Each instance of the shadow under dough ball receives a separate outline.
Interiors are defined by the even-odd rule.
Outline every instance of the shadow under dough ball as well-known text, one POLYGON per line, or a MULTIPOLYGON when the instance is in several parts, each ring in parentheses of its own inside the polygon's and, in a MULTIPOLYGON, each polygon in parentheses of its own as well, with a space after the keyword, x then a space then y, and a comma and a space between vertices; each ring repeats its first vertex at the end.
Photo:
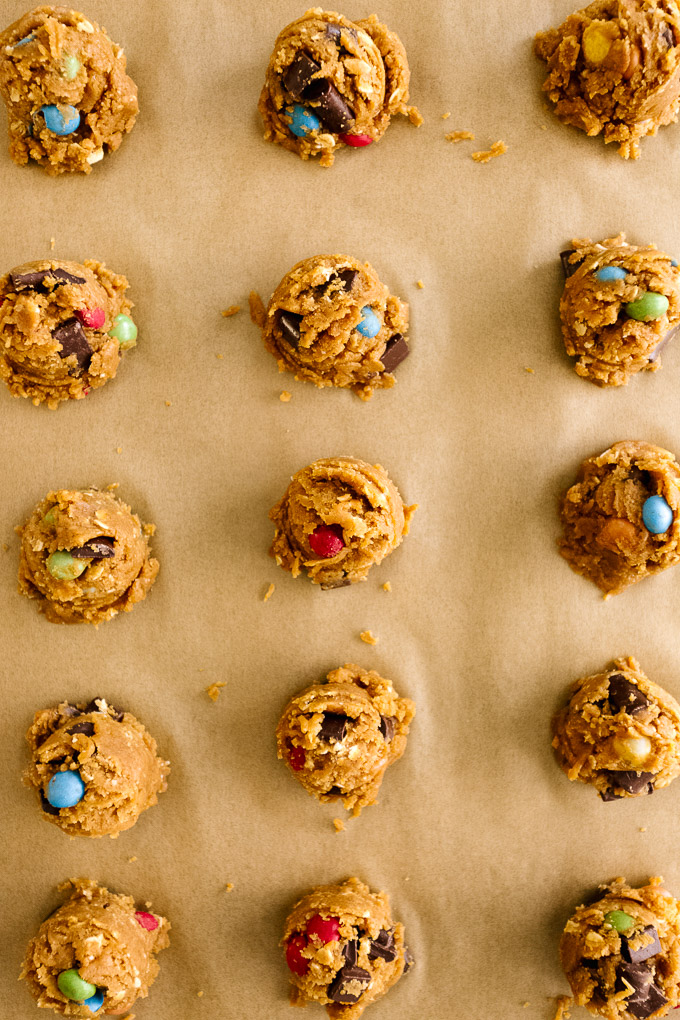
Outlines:
POLYGON ((560 552, 574 571, 588 578, 608 596, 618 594, 630 585, 680 562, 680 470, 674 456, 662 448, 637 440, 618 442, 600 455, 588 458, 581 466, 577 482, 568 489, 561 501, 563 536, 559 542, 560 552))
POLYGON ((270 551, 279 566, 296 577, 305 569, 311 581, 325 589, 344 587, 365 579, 371 567, 379 563, 401 543, 417 505, 406 506, 384 469, 353 458, 339 457, 319 460, 295 474, 284 496, 271 510, 269 516, 277 528, 270 551))
POLYGON ((618 386, 627 384, 632 376, 643 370, 655 371, 661 367, 660 354, 680 328, 680 272, 676 261, 650 244, 644 247, 627 244, 624 234, 595 243, 588 239, 572 241, 572 249, 560 253, 566 278, 560 305, 562 332, 567 354, 577 359, 574 367, 578 374, 599 386, 618 386))
POLYGON ((618 658, 609 670, 577 680, 572 686, 568 702, 552 719, 553 746, 558 763, 570 780, 589 784, 595 787, 604 802, 651 794, 668 785, 680 774, 680 705, 670 694, 647 678, 634 658, 618 658))
POLYGON ((100 623, 123 611, 127 612, 145 598, 158 573, 159 563, 150 555, 149 538, 155 530, 154 525, 144 525, 125 503, 107 491, 89 489, 84 491, 58 490, 50 493, 38 505, 25 525, 17 530, 22 538, 19 571, 19 589, 22 594, 38 600, 40 611, 53 623, 100 623))
POLYGON ((417 108, 408 106, 410 73, 405 50, 399 38, 373 15, 355 23, 336 13, 313 8, 282 30, 277 39, 267 69, 259 106, 265 127, 265 137, 306 159, 320 155, 320 166, 332 167, 337 149, 344 147, 362 148, 380 139, 395 114, 405 115, 417 126, 423 122, 417 108))
POLYGON ((42 923, 37 934, 28 944, 21 974, 38 1006, 69 1017, 91 1018, 95 1015, 122 1015, 132 1007, 137 999, 146 997, 159 971, 156 954, 168 946, 170 923, 162 916, 143 910, 136 910, 133 897, 112 893, 89 878, 66 881, 59 889, 68 894, 68 899, 42 923))
POLYGON ((297 264, 283 279, 272 296, 266 311, 258 294, 250 294, 251 318, 262 330, 265 347, 276 358, 280 371, 290 370, 298 380, 311 382, 320 387, 332 386, 352 389, 361 399, 369 399, 375 389, 390 388, 396 382, 392 371, 410 354, 406 335, 408 328, 408 305, 389 293, 371 266, 348 255, 313 256, 297 264))
POLYGON ((410 724, 415 714, 415 705, 410 699, 400 698, 390 682, 374 671, 367 671, 351 663, 329 672, 325 682, 312 685, 292 698, 279 721, 276 734, 278 757, 286 762, 292 773, 305 790, 322 802, 334 802, 340 797, 345 808, 357 816, 362 808, 375 802, 387 767, 402 756, 405 751, 410 724))
POLYGON ((129 314, 132 306, 126 295, 128 282, 125 276, 114 274, 101 263, 89 260, 83 264, 51 259, 24 263, 0 278, 0 375, 14 396, 29 398, 36 405, 45 402, 53 410, 64 400, 82 398, 115 376, 123 353, 137 344, 137 329, 129 314))
POLYGON ((39 163, 52 175, 73 171, 90 173, 93 165, 118 148, 127 132, 132 131, 138 111, 137 87, 126 73, 126 59, 122 48, 111 41, 105 31, 78 12, 66 7, 40 6, 26 14, 0 34, 0 93, 7 107, 10 157, 20 166, 32 159, 39 163))
POLYGON ((588 6, 569 16, 560 27, 537 34, 534 46, 537 56, 547 62, 549 72, 542 88, 554 104, 554 112, 560 120, 593 136, 603 132, 605 143, 616 142, 623 158, 638 158, 640 138, 655 134, 660 126, 676 121, 680 98, 680 11, 675 0, 596 0, 588 6))
POLYGON ((86 704, 75 705, 65 702, 56 707, 37 712, 26 736, 31 756, 31 763, 24 773, 24 782, 38 792, 44 818, 72 836, 98 837, 116 834, 133 826, 142 812, 156 803, 158 794, 166 790, 170 763, 158 757, 156 742, 136 718, 98 698, 86 704))
POLYGON ((375 894, 355 877, 340 883, 317 887, 295 904, 285 923, 283 942, 292 985, 290 993, 291 1005, 304 1007, 313 1001, 325 1006, 328 1016, 337 1020, 357 1020, 368 1005, 384 995, 414 963, 413 958, 404 943, 404 925, 392 920, 388 896, 383 892, 375 894))
POLYGON ((680 977, 680 903, 661 887, 661 878, 650 878, 648 885, 638 888, 629 887, 621 877, 600 888, 604 895, 588 905, 579 906, 566 924, 560 943, 560 956, 564 972, 572 990, 574 1003, 610 1020, 644 1020, 651 1015, 661 1017, 677 1006, 680 977))

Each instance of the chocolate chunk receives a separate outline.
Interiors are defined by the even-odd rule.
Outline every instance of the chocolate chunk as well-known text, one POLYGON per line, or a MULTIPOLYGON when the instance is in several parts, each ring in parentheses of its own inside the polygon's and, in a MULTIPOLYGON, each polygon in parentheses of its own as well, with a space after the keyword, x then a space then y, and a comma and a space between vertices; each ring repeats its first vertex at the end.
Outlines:
POLYGON ((358 939, 345 943, 343 950, 343 955, 347 963, 351 966, 356 965, 358 957, 359 943, 358 939))
POLYGON ((624 981, 633 988, 633 992, 625 1000, 626 1008, 629 1013, 640 1020, 644 1020, 669 1001, 654 982, 652 972, 644 964, 634 963, 623 963, 616 968, 616 978, 615 991, 627 990, 627 986, 624 981))
POLYGON ((386 742, 390 742, 394 738, 395 727, 397 720, 395 717, 387 717, 381 714, 380 732, 386 742))
POLYGON ((60 344, 62 349, 58 352, 62 359, 74 354, 81 371, 87 370, 93 353, 82 326, 78 319, 72 318, 55 328, 52 332, 53 338, 60 344))
POLYGON ((67 717, 75 717, 81 714, 80 710, 77 706, 70 703, 59 706, 60 715, 67 717))
POLYGON ((282 310, 278 314, 278 326, 283 336, 291 346, 296 347, 300 339, 300 324, 303 317, 295 313, 282 310))
POLYGON ((383 372, 391 372, 402 362, 406 359, 410 352, 409 346, 402 334, 398 333, 393 335, 387 343, 384 351, 380 359, 383 365, 383 372))
POLYGON ((404 947, 404 963, 403 974, 406 974, 412 967, 415 961, 413 956, 408 947, 404 947))
POLYGON ((342 133, 347 131, 355 122, 354 114, 331 81, 324 79, 316 79, 304 89, 304 100, 313 104, 314 111, 327 129, 334 133, 342 133))
POLYGON ((322 590, 330 590, 349 586, 352 583, 349 578, 344 577, 336 581, 324 583, 320 586, 322 590))
POLYGON ((667 22, 663 22, 660 28, 659 34, 662 41, 670 48, 676 46, 674 33, 671 25, 667 22))
POLYGON ((327 795, 332 796, 342 796, 344 792, 340 787, 334 785, 327 791, 327 795))
POLYGON ((358 37, 355 29, 342 26, 338 24, 328 24, 326 28, 326 37, 337 43, 341 41, 341 35, 343 31, 348 35, 355 39, 358 37))
POLYGON ((77 724, 73 727, 68 729, 68 734, 83 734, 89 737, 93 736, 95 731, 94 724, 90 721, 86 721, 77 724))
POLYGON ((648 698, 640 691, 638 687, 629 681, 621 674, 615 674, 609 678, 609 686, 608 699, 614 715, 623 710, 628 714, 634 714, 647 708, 649 704, 648 698))
POLYGON ((328 986, 326 994, 332 1002, 349 1004, 357 1002, 365 990, 361 985, 367 986, 371 980, 371 973, 355 965, 345 965, 336 975, 332 983, 328 986))
POLYGON ((40 795, 42 810, 46 813, 53 815, 59 815, 59 809, 50 804, 42 790, 39 790, 40 795))
POLYGON ((318 735, 323 741, 340 741, 344 739, 346 732, 348 720, 347 716, 343 714, 326 712, 318 735))
MULTIPOLYGON (((97 702, 104 701, 106 699, 98 698, 90 701, 84 710, 84 713, 100 712, 101 710, 97 702)), ((112 711, 115 721, 122 721, 124 716, 124 710, 121 710, 105 701, 110 714, 112 711)))
POLYGON ((47 293, 51 288, 45 285, 45 281, 50 280, 56 281, 55 285, 66 283, 77 284, 85 284, 86 280, 71 274, 60 268, 55 268, 24 274, 9 273, 16 292, 29 289, 47 293))
POLYGON ((565 277, 567 278, 574 274, 583 260, 583 258, 575 262, 569 262, 569 258, 574 254, 574 249, 560 252, 560 258, 565 277))
POLYGON ((371 941, 368 955, 371 960, 379 957, 389 962, 396 958, 397 952, 395 947, 393 930, 382 929, 376 939, 371 941))
POLYGON ((290 94, 296 99, 300 99, 313 80, 313 76, 320 71, 320 65, 305 52, 299 51, 292 62, 286 69, 282 76, 283 85, 290 94))
POLYGON ((70 554, 76 558, 82 558, 93 559, 113 557, 115 553, 114 546, 114 539, 107 536, 101 536, 87 542, 83 546, 69 550, 70 554))
POLYGON ((621 935, 621 955, 627 962, 636 964, 640 963, 660 953, 662 949, 656 929, 651 925, 647 925, 633 937, 629 939, 625 935, 621 935), (652 941, 638 948, 633 948, 630 942, 637 942, 641 935, 651 936, 652 941))
POLYGON ((601 794, 601 798, 605 801, 611 801, 618 798, 615 791, 621 790, 633 795, 639 795, 645 793, 650 794, 654 792, 653 781, 656 774, 647 772, 639 772, 631 770, 600 770, 599 775, 606 776, 610 787, 606 794, 601 794))
POLYGON ((337 272, 336 276, 343 282, 344 289, 347 291, 351 290, 355 280, 359 275, 358 271, 351 268, 347 268, 337 272))

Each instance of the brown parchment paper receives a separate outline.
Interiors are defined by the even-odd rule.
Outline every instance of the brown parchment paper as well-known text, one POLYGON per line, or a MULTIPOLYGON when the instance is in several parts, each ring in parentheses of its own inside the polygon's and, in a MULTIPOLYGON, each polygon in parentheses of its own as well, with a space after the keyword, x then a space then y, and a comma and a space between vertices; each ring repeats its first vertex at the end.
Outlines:
MULTIPOLYGON (((558 557, 556 502, 583 458, 623 438, 644 438, 680 454, 680 345, 665 351, 662 370, 605 393, 577 377, 563 351, 558 328, 559 251, 571 237, 617 233, 680 254, 679 125, 645 141, 637 164, 555 121, 540 96, 543 68, 530 52, 533 33, 565 18, 571 0, 508 0, 504 3, 382 0, 376 11, 403 39, 412 65, 412 98, 426 118, 419 131, 400 121, 371 149, 342 152, 329 172, 263 142, 255 105, 276 33, 305 9, 293 0, 195 0, 184 3, 90 0, 84 10, 124 46, 140 92, 141 116, 131 136, 88 177, 49 178, 38 168, 16 168, 0 145, 0 249, 3 269, 51 254, 70 259, 99 258, 130 279, 140 337, 115 381, 85 400, 52 412, 0 392, 0 584, 2 649, 0 1017, 29 1020, 40 1015, 17 976, 26 941, 59 901, 56 884, 83 874, 152 904, 173 922, 172 943, 150 996, 133 1009, 139 1020, 286 1020, 287 971, 277 944, 284 916, 295 899, 314 885, 355 874, 390 893, 418 966, 366 1015, 375 1020, 549 1018, 554 994, 568 991, 557 960, 558 936, 571 910, 600 883, 621 874, 636 883, 659 872, 680 896, 680 782, 650 798, 605 806, 589 788, 569 784, 550 758, 548 722, 571 680, 634 653, 651 678, 680 697, 680 569, 643 583, 606 603, 558 557), (412 356, 398 370, 398 385, 365 405, 347 392, 318 391, 277 372, 244 308, 251 287, 267 298, 285 272, 302 257, 344 251, 369 260, 412 310, 412 356), (13 530, 49 488, 113 483, 144 519, 156 522, 160 578, 145 604, 100 628, 50 626, 16 590, 18 542, 13 530), (26 727, 40 707, 102 694, 142 718, 174 765, 167 795, 119 840, 75 841, 43 822, 34 797, 20 785, 26 727), (406 755, 386 776, 379 803, 336 835, 331 820, 343 811, 308 798, 275 758, 273 728, 289 696, 345 660, 376 668, 416 701, 418 710, 406 755), (266 554, 273 530, 266 516, 295 470, 321 456, 348 454, 384 464, 407 500, 421 503, 409 538, 363 585, 326 593, 282 573, 266 554), (502 137, 509 152, 484 167, 468 155, 502 137), (456 128, 475 131, 476 142, 452 146, 443 135, 456 128), (227 683, 215 705, 203 691, 216 680, 227 683), (372 648, 357 638, 367 628, 380 639, 372 648), (236 303, 245 311, 223 320, 220 310, 236 303)), ((0 0, 3 27, 27 9, 20 0, 0 0)), ((343 12, 358 19, 374 11, 354 0, 343 12)))

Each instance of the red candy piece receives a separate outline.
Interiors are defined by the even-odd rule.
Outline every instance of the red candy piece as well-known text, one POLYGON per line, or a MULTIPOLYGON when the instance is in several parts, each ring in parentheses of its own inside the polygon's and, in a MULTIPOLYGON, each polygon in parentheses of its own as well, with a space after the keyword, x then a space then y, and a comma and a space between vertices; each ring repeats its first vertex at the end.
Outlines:
POLYGON ((309 961, 302 955, 302 951, 307 945, 307 940, 303 934, 293 936, 286 947, 286 961, 289 968, 292 972, 299 976, 306 975, 309 969, 309 961))
POLYGON ((374 139, 367 135, 340 134, 339 137, 344 143, 352 147, 363 147, 371 144, 374 139))
POLYGON ((340 940, 339 928, 340 924, 339 919, 333 917, 329 918, 325 918, 317 914, 312 917, 307 925, 307 934, 316 936, 323 944, 340 940))
POLYGON ((331 525, 319 525, 309 537, 309 543, 312 550, 316 555, 325 558, 331 558, 337 555, 345 546, 342 529, 338 524, 331 525))
POLYGON ((293 747, 290 752, 289 758, 289 762, 294 771, 300 771, 305 766, 306 756, 304 749, 299 747, 293 747))
POLYGON ((75 312, 76 316, 84 326, 94 329, 99 329, 104 325, 106 316, 102 308, 97 307, 90 309, 80 309, 75 312))
POLYGON ((146 912, 137 911, 135 914, 136 919, 143 928, 148 931, 155 931, 159 926, 159 921, 154 915, 146 912))

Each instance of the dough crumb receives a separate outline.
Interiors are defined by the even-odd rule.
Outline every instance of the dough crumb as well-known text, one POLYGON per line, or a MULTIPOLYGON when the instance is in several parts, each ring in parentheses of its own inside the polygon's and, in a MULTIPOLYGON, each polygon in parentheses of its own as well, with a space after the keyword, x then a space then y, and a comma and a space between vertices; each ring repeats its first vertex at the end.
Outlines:
POLYGON ((290 401, 293 395, 288 391, 282 391, 279 397, 280 401, 285 403, 290 401))
POLYGON ((260 328, 263 329, 266 319, 266 310, 263 302, 260 296, 257 292, 253 291, 249 293, 249 308, 251 321, 260 328))
POLYGON ((113 482, 106 486, 105 492, 106 491, 114 492, 119 486, 121 484, 117 482, 113 482))
POLYGON ((228 893, 232 892, 234 888, 234 884, 230 882, 227 882, 225 886, 225 891, 228 893))
POLYGON ((6 543, 5 544, 4 542, 2 547, 5 552, 9 551, 10 546, 6 543))
POLYGON ((420 112, 416 107, 410 107, 408 110, 408 116, 411 123, 417 127, 421 126, 424 122, 424 118, 420 112))
POLYGON ((204 992, 202 991, 198 991, 197 993, 197 997, 201 998, 204 996, 204 992))
POLYGON ((447 113, 442 114, 442 119, 445 120, 449 119, 451 115, 451 113, 449 112, 445 112, 447 113))
POLYGON ((416 284, 419 289, 424 289, 424 282, 420 279, 416 281, 416 284))
POLYGON ((54 237, 53 236, 50 240, 50 250, 54 251, 55 247, 56 241, 54 237))
POLYGON ((647 827, 645 826, 643 826, 639 828, 639 831, 642 833, 647 831, 647 827))
POLYGON ((556 1012, 554 1016, 554 1020, 567 1020, 571 1015, 570 1008, 574 1001, 568 996, 560 996, 556 998, 556 1012))
POLYGON ((493 143, 490 149, 485 151, 472 152, 471 157, 475 162, 482 163, 488 163, 490 160, 507 152, 507 145, 501 140, 493 143))
POLYGON ((332 821, 333 826, 336 833, 339 833, 345 830, 345 826, 344 821, 340 818, 334 818, 332 821))
MULTIPOLYGON (((156 525, 151 523, 149 524, 144 524, 143 527, 144 534, 149 537, 154 537, 156 530, 156 525)), ((118 487, 118 483, 116 483, 116 487, 118 487)))
POLYGON ((240 305, 233 305, 222 311, 221 315, 226 318, 231 317, 235 315, 242 310, 240 305))
POLYGON ((387 581, 382 585, 382 589, 386 592, 391 592, 392 590, 391 581, 387 581))
POLYGON ((475 134, 467 130, 455 130, 445 135, 445 139, 450 142, 455 143, 467 140, 475 140, 475 134))
POLYGON ((360 633, 359 638, 365 643, 371 645, 377 645, 378 640, 369 629, 360 633))
POLYGON ((119 454, 123 453, 122 452, 122 447, 120 446, 119 445, 116 449, 116 453, 119 454))
POLYGON ((172 402, 168 400, 165 401, 165 406, 168 407, 172 406, 172 402))
POLYGON ((529 367, 525 367, 525 372, 529 373, 530 374, 535 374, 535 370, 533 368, 529 367))
POLYGON ((216 682, 206 687, 205 691, 210 699, 214 702, 218 700, 222 688, 226 686, 226 682, 216 682))
POLYGON ((218 360, 223 360, 223 354, 219 353, 215 355, 218 360))
POLYGON ((273 594, 275 590, 275 583, 270 583, 266 592, 263 597, 263 602, 267 602, 273 594))
POLYGON ((129 858, 128 859, 128 863, 133 863, 137 861, 137 856, 133 856, 129 858))

